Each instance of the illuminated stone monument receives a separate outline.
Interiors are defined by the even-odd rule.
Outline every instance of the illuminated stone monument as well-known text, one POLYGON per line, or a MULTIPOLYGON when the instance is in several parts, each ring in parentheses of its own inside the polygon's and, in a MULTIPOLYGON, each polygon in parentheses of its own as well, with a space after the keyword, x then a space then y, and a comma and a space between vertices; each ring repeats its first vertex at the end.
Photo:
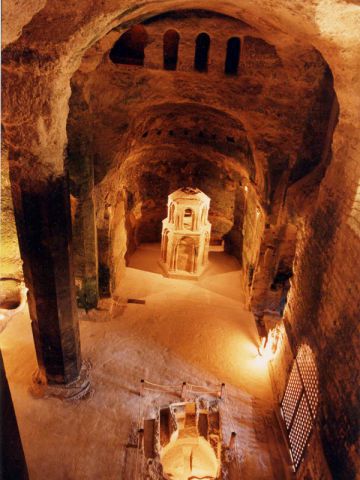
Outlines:
POLYGON ((162 223, 161 264, 167 276, 174 278, 197 278, 203 273, 208 261, 208 256, 210 239, 211 225, 208 220, 210 198, 197 188, 185 187, 177 190, 168 196, 168 216, 162 223))

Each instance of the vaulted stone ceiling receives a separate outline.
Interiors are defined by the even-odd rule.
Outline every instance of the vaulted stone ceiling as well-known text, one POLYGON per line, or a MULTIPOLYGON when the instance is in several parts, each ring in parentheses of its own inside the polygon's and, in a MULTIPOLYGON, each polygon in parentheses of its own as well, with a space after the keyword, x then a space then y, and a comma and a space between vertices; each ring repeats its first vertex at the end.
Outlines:
MULTIPOLYGON (((113 28, 119 26, 123 30, 129 25, 167 11, 192 5, 186 2, 179 3, 169 2, 158 8, 154 3, 150 9, 149 4, 135 10, 122 8, 117 15, 113 5, 110 1, 103 5, 101 17, 95 20, 98 10, 96 6, 89 7, 85 2, 77 5, 68 4, 59 10, 54 3, 47 5, 26 27, 16 46, 12 46, 12 51, 21 50, 21 42, 27 47, 27 63, 39 62, 47 62, 61 58, 61 62, 57 61, 60 75, 68 78, 77 67, 82 55, 89 46, 113 28), (80 26, 89 19, 91 27, 88 31, 80 26), (31 49, 27 40, 31 36, 31 49), (43 27, 45 21, 47 28, 43 27)), ((300 50, 306 49, 312 43, 316 46, 316 29, 329 30, 328 41, 321 45, 321 54, 326 56, 331 53, 330 67, 335 75, 336 50, 331 43, 336 40, 343 30, 341 22, 344 18, 336 6, 332 9, 334 17, 330 23, 325 5, 310 2, 305 5, 295 5, 291 2, 276 6, 262 3, 258 6, 253 2, 244 2, 240 9, 236 2, 219 5, 210 3, 205 4, 207 9, 225 13, 239 19, 252 27, 266 42, 274 46, 283 63, 286 59, 296 63, 301 57, 300 50), (318 22, 318 26, 305 21, 310 18, 318 22), (304 22, 294 21, 300 15, 304 22)), ((49 134, 53 137, 54 151, 60 147, 58 125, 54 118, 47 127, 55 132, 49 134)), ((351 30, 354 21, 349 19, 346 28, 348 32, 347 39, 348 44, 342 48, 342 52, 351 47, 351 30)), ((40 93, 50 79, 46 79, 43 73, 41 80, 32 86, 40 93)), ((58 77, 57 84, 59 94, 67 88, 58 77)), ((335 78, 340 86, 345 72, 341 67, 341 78, 335 78)), ((56 107, 59 112, 67 107, 65 103, 56 107)), ((347 7, 350 15, 352 7, 350 3, 347 7)), ((8 56, 5 51, 4 58, 6 64, 8 56)), ((41 109, 46 118, 46 109, 41 109)), ((59 101, 62 95, 57 95, 59 101)), ((34 98, 39 97, 35 92, 34 98)))
MULTIPOLYGON (((142 219, 149 226, 139 226, 142 239, 158 239, 167 195, 181 185, 192 184, 208 192, 212 199, 211 221, 213 225, 213 240, 220 240, 233 228, 236 191, 246 179, 252 184, 265 211, 270 214, 280 184, 283 192, 287 185, 308 174, 321 163, 323 175, 328 159, 322 157, 330 120, 330 112, 335 100, 331 72, 320 54, 311 46, 289 41, 285 49, 278 41, 276 47, 262 39, 258 30, 235 18, 206 10, 182 10, 151 17, 142 23, 146 37, 144 66, 114 64, 109 53, 123 31, 119 26, 97 42, 86 53, 79 69, 72 79, 72 92, 68 125, 68 164, 73 177, 73 194, 77 196, 76 173, 84 161, 93 164, 95 185, 102 183, 101 189, 116 194, 125 184, 137 204, 141 203, 142 219), (176 71, 165 71, 163 65, 163 37, 170 28, 179 33, 179 48, 176 71), (200 32, 209 32, 210 46, 207 72, 201 73, 194 71, 195 40, 200 32), (234 36, 240 40, 241 50, 238 72, 235 76, 224 74, 227 41, 234 36), (151 185, 158 186, 151 193, 151 185)), ((107 192, 107 202, 112 205, 110 198, 107 192)))
POLYGON ((249 174, 258 185, 264 201, 276 184, 273 172, 294 167, 293 178, 297 179, 312 170, 320 161, 328 125, 333 92, 331 74, 321 55, 310 46, 300 46, 294 42, 286 53, 259 37, 258 31, 239 21, 207 11, 188 11, 175 19, 170 15, 148 21, 145 26, 149 36, 149 43, 145 50, 145 63, 143 68, 114 64, 109 60, 109 51, 120 33, 112 31, 88 51, 78 72, 73 79, 73 95, 69 122, 83 113, 86 119, 82 118, 78 125, 91 124, 94 153, 102 159, 98 171, 113 162, 132 148, 138 136, 144 145, 158 143, 186 148, 195 143, 235 158, 242 149, 236 129, 244 130, 253 151, 252 155, 257 166, 249 174), (176 28, 180 33, 179 67, 176 73, 164 71, 162 67, 163 60, 162 37, 169 28, 176 28), (202 31, 209 31, 211 44, 208 72, 201 75, 192 69, 196 35, 202 31), (238 75, 223 75, 227 40, 235 33, 242 41, 241 55, 238 75), (211 118, 209 107, 224 112, 223 118, 211 118), (152 108, 156 122, 146 114, 152 108), (141 118, 146 119, 147 125, 142 125, 141 118), (181 113, 182 121, 176 113, 177 109, 181 113), (181 135, 180 129, 190 131, 181 135))

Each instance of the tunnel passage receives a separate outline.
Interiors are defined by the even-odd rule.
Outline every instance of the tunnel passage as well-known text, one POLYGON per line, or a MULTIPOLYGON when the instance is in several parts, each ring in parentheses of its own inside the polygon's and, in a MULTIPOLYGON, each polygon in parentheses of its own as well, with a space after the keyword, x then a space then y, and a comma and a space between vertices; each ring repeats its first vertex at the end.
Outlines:
MULTIPOLYGON (((246 212, 244 198, 238 193, 244 190, 244 182, 248 181, 251 192, 248 197, 248 202, 261 202, 261 198, 250 184, 255 178, 260 167, 256 166, 244 126, 239 120, 217 109, 199 105, 166 103, 144 109, 134 118, 124 140, 122 159, 118 159, 116 168, 106 164, 101 156, 95 156, 93 165, 81 170, 69 164, 72 174, 74 201, 74 231, 76 236, 81 234, 81 219, 87 208, 94 209, 97 221, 97 251, 100 279, 99 291, 109 295, 114 277, 114 251, 112 246, 116 245, 126 261, 140 244, 145 242, 160 242, 162 221, 166 215, 167 196, 173 191, 184 185, 197 187, 212 194, 212 206, 210 213, 212 232, 209 243, 215 245, 225 242, 227 250, 235 254, 241 262, 243 255, 240 245, 243 236, 242 229, 246 212), (92 180, 95 185, 93 199, 98 205, 97 209, 87 196, 92 180), (241 219, 236 212, 236 225, 234 225, 234 212, 243 211, 241 219), (81 185, 82 190, 76 190, 76 184, 81 185), (84 173, 88 180, 80 180, 84 173), (215 126, 209 131, 210 124, 215 126)), ((75 244, 78 283, 91 290, 91 279, 85 282, 81 279, 86 271, 94 273, 94 262, 86 262, 85 245, 89 246, 90 240, 75 244)), ((83 148, 76 137, 74 147, 83 148)), ((184 245, 179 245, 179 249, 186 249, 184 245)), ((92 232, 87 228, 86 235, 92 232)))
MULTIPOLYGON (((161 222, 166 216, 166 199, 171 192, 184 185, 199 188, 212 199, 209 220, 212 225, 210 244, 213 248, 224 244, 226 251, 238 259, 248 306, 257 316, 260 337, 267 329, 267 323, 262 320, 264 312, 272 312, 278 319, 286 312, 299 232, 299 222, 311 207, 311 195, 315 195, 331 158, 331 140, 337 117, 332 75, 323 58, 310 46, 294 57, 293 64, 279 54, 280 50, 243 26, 232 31, 224 26, 225 35, 219 28, 220 39, 210 27, 211 15, 207 15, 200 31, 210 33, 196 44, 196 36, 181 25, 181 18, 172 23, 172 16, 147 21, 146 30, 152 42, 146 45, 143 68, 130 73, 104 61, 92 74, 75 74, 68 127, 69 139, 69 164, 75 159, 72 178, 75 209, 79 211, 78 185, 90 185, 87 201, 80 201, 95 219, 96 227, 89 262, 83 248, 78 251, 76 245, 92 245, 81 240, 81 228, 75 236, 75 261, 79 290, 87 288, 96 296, 119 297, 126 266, 141 243, 161 242, 161 222), (76 163, 83 160, 93 181, 87 183, 78 178, 76 163), (173 70, 172 76, 159 82, 156 71, 162 69, 173 70), (112 96, 102 95, 104 79, 112 86, 112 96), (192 48, 183 43, 185 37, 195 39, 192 48), (299 201, 299 192, 303 189, 311 194, 299 201), (219 76, 226 74, 227 81, 219 81, 219 76)), ((186 253, 192 246, 186 238, 180 246, 182 259, 190 258, 186 253)))
MULTIPOLYGON (((312 170, 322 160, 318 153, 308 149, 310 142, 305 143, 299 127, 293 128, 292 121, 308 129, 308 136, 324 137, 327 126, 328 113, 322 108, 330 103, 331 81, 323 61, 313 50, 301 59, 304 63, 311 58, 315 75, 308 104, 313 110, 303 109, 289 119, 296 107, 286 91, 287 104, 276 99, 271 102, 263 92, 264 75, 272 71, 289 75, 289 85, 285 89, 291 91, 297 79, 294 71, 282 63, 275 48, 261 39, 247 35, 229 37, 226 33, 227 56, 223 58, 222 71, 232 75, 240 69, 243 74, 251 76, 250 87, 240 78, 229 88, 210 78, 205 89, 197 76, 183 78, 181 85, 166 101, 158 101, 167 97, 166 81, 154 86, 152 79, 155 73, 150 70, 137 70, 135 83, 128 71, 118 71, 114 65, 106 61, 90 75, 73 77, 73 94, 70 101, 68 163, 74 200, 75 264, 78 289, 85 292, 80 302, 95 305, 99 295, 111 295, 119 283, 125 263, 140 244, 146 242, 160 242, 167 195, 183 185, 198 187, 213 199, 209 220, 213 225, 210 243, 220 245, 224 242, 226 251, 237 257, 241 264, 249 295, 255 296, 254 305, 269 301, 280 304, 285 301, 270 293, 271 300, 263 299, 272 285, 277 285, 276 272, 264 282, 256 273, 262 254, 260 246, 265 224, 277 223, 276 217, 281 211, 286 182, 300 169, 312 170), (112 96, 95 95, 100 92, 105 78, 113 85, 112 96), (88 102, 92 113, 90 117, 80 112, 88 102), (85 86, 94 92, 90 99, 84 95, 85 86), (189 101, 189 90, 196 92, 196 100, 189 101), (233 105, 233 90, 238 91, 237 105, 233 105), (85 224, 95 216, 96 228, 85 224), (320 115, 318 121, 309 123, 309 116, 320 115), (121 102, 122 109, 113 109, 116 102, 121 102), (298 158, 293 166, 290 161, 295 154, 298 158), (315 153, 309 165, 309 152, 315 153)), ((130 30, 145 38, 143 27, 150 38, 157 38, 168 67, 175 68, 178 61, 178 50, 183 32, 180 20, 173 24, 171 15, 130 30)), ((203 34, 199 39, 204 67, 210 44, 203 34)), ((283 236, 281 227, 277 236, 279 246, 283 236)), ((277 83, 277 76, 270 76, 272 82, 277 83)), ((204 26, 212 17, 208 15, 204 20, 204 26)), ((285 261, 275 255, 274 262, 285 261)), ((291 258, 286 264, 291 270, 291 258)), ((222 19, 226 28, 228 20, 222 19)))

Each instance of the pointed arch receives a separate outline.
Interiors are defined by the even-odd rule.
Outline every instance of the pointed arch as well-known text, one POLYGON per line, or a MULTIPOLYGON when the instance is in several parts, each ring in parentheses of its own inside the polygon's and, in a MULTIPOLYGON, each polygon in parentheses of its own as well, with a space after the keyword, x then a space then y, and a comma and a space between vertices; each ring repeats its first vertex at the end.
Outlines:
POLYGON ((195 247, 194 238, 185 236, 179 240, 176 251, 176 268, 179 270, 191 273, 193 273, 194 269, 195 247))
POLYGON ((186 208, 184 212, 183 221, 183 228, 185 229, 192 230, 194 229, 195 213, 192 208, 186 208))

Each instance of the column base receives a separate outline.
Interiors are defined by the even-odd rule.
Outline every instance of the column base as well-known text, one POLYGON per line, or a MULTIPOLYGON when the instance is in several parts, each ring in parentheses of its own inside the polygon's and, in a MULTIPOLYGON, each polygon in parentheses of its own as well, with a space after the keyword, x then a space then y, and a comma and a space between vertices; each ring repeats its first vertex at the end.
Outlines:
POLYGON ((31 394, 36 398, 46 398, 53 397, 69 401, 76 401, 84 398, 90 395, 91 391, 89 372, 91 368, 91 362, 86 360, 82 364, 80 373, 77 379, 67 384, 49 384, 40 369, 37 369, 34 373, 32 377, 33 382, 29 389, 31 394))

